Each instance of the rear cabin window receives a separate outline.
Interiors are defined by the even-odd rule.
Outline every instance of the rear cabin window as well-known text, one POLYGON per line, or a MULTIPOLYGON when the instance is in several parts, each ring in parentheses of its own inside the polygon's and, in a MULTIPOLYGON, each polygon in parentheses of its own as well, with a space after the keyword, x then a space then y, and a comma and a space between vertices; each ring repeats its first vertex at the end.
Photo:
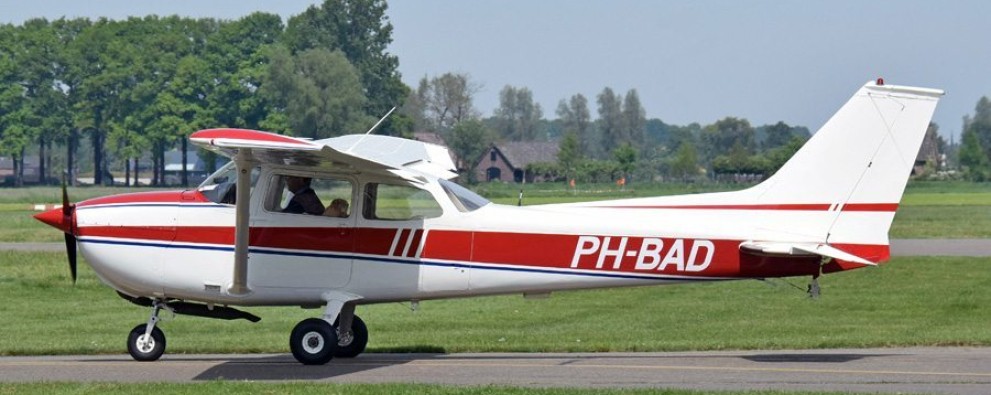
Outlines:
POLYGON ((438 217, 443 213, 440 206, 428 191, 408 186, 372 183, 365 186, 364 197, 365 202, 363 215, 366 219, 383 220, 408 220, 438 217))

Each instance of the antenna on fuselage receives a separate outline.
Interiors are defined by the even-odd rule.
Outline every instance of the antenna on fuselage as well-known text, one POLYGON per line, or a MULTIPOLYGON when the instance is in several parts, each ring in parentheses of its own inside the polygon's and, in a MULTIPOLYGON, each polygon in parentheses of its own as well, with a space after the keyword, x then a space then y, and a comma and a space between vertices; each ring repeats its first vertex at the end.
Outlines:
POLYGON ((524 193, 524 189, 526 181, 526 172, 524 168, 523 172, 523 176, 521 181, 521 185, 519 195, 518 202, 518 206, 522 206, 524 193))
POLYGON ((361 138, 344 152, 351 152, 351 150, 357 146, 369 135, 383 122, 394 112, 397 107, 394 106, 369 129, 361 138))

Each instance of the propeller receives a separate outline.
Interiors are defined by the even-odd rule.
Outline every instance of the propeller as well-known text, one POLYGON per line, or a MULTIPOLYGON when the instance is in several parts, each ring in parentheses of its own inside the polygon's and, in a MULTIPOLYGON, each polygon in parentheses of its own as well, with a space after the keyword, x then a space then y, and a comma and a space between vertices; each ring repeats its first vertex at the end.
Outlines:
POLYGON ((53 209, 34 215, 34 218, 63 232, 70 270, 73 282, 75 285, 77 277, 77 256, 76 245, 77 241, 76 236, 75 205, 69 201, 65 178, 63 175, 62 184, 62 205, 61 209, 53 209))
POLYGON ((73 284, 75 284, 77 279, 77 262, 76 237, 74 236, 75 226, 73 218, 75 209, 74 205, 70 203, 68 196, 65 178, 63 176, 62 185, 62 220, 66 227, 65 228, 64 238, 73 284))

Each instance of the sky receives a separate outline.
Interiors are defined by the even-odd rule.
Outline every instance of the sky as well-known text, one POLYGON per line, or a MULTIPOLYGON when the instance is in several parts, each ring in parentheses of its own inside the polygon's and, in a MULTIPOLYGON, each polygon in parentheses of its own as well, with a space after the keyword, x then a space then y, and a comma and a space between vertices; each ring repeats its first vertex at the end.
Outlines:
MULTIPOLYGON (((714 1, 560 1, 504 0, 500 1, 410 0, 390 2, 387 14, 394 28, 390 52, 398 57, 404 82, 414 87, 422 77, 435 77, 447 72, 466 73, 480 86, 474 105, 487 117, 498 104, 498 93, 505 85, 530 88, 546 118, 555 118, 558 102, 579 93, 587 97, 594 116, 596 97, 606 86, 621 94, 636 89, 649 118, 658 118, 669 124, 710 123, 727 116, 747 118, 754 126, 782 121, 816 130, 865 82, 882 76, 888 84, 923 86, 947 90, 933 117, 944 137, 959 139, 963 115, 972 114, 978 99, 991 93, 991 1, 714 1)), ((234 19, 255 11, 273 12, 287 18, 318 2, 295 0, 265 1, 260 0, 164 1, 105 0, 89 2, 41 0, 26 1, 0 0, 0 23, 20 23, 31 17, 107 17, 117 19, 151 14, 234 19)))

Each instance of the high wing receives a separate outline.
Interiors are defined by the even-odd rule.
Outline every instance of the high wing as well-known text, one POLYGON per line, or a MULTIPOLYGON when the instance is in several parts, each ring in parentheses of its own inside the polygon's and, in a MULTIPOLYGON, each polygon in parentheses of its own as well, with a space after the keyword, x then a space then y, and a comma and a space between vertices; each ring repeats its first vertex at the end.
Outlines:
POLYGON ((457 177, 456 168, 446 148, 438 145, 381 135, 350 135, 314 141, 254 130, 222 128, 202 130, 191 134, 190 140, 201 147, 231 158, 235 157, 240 149, 250 149, 252 161, 290 166, 322 168, 342 168, 357 171, 391 174, 413 182, 425 182, 427 177, 450 179, 457 177))
MULTIPOLYGON (((457 176, 453 162, 447 152, 446 148, 426 143, 385 136, 371 135, 346 136, 315 141, 252 130, 223 128, 203 130, 191 134, 190 140, 201 147, 231 158, 238 168, 237 185, 250 185, 250 171, 245 170, 257 162, 303 168, 318 168, 377 173, 396 177, 416 183, 425 183, 434 178, 450 179, 457 176)), ((236 188, 235 244, 233 281, 228 290, 233 295, 245 295, 252 292, 247 283, 249 231, 249 216, 250 188, 236 188)), ((328 293, 328 303, 344 303, 354 295, 328 293)))

